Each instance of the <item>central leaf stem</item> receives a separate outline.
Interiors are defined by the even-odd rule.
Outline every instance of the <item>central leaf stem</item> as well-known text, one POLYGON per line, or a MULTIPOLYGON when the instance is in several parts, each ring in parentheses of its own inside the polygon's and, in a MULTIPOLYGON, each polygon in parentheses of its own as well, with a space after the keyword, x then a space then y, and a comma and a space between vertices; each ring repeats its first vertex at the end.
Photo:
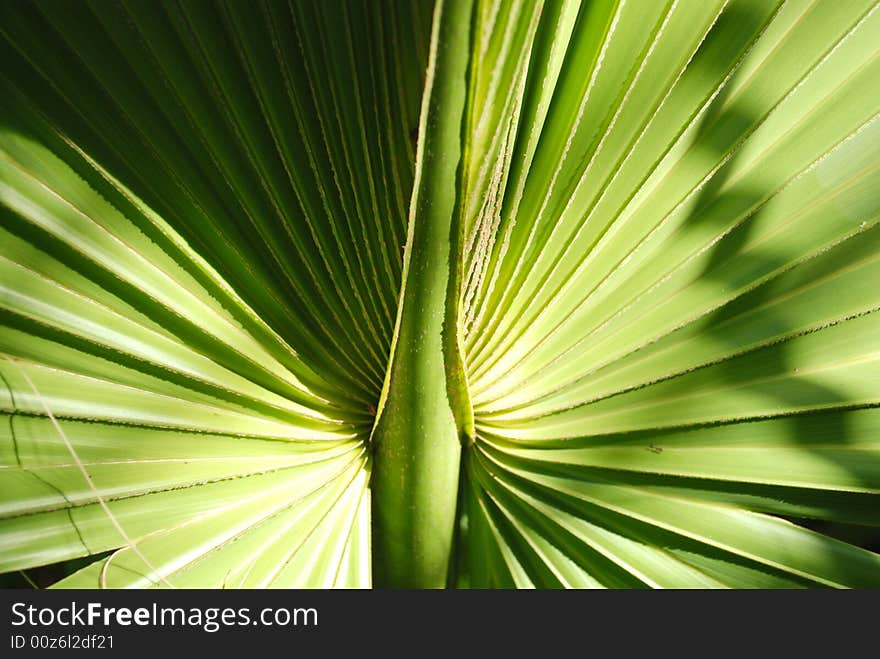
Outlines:
POLYGON ((461 445, 473 437, 473 420, 461 358, 458 327, 461 233, 459 198, 470 44, 472 2, 468 0, 438 0, 435 7, 429 61, 421 112, 415 176, 397 320, 388 369, 372 438, 374 457, 372 482, 373 498, 373 569, 375 586, 395 588, 433 588, 446 586, 455 525, 461 445))

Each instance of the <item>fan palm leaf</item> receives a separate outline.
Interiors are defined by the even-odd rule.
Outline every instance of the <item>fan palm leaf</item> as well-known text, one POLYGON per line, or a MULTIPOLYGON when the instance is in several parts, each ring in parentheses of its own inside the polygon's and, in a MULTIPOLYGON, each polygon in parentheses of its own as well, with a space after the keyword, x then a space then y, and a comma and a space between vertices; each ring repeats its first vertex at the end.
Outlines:
POLYGON ((0 3, 0 436, 0 573, 95 555, 91 564, 57 583, 58 587, 652 587, 880 587, 879 554, 814 530, 816 521, 880 525, 880 285, 880 94, 880 12, 874 0, 767 0, 327 2, 61 2, 0 3))

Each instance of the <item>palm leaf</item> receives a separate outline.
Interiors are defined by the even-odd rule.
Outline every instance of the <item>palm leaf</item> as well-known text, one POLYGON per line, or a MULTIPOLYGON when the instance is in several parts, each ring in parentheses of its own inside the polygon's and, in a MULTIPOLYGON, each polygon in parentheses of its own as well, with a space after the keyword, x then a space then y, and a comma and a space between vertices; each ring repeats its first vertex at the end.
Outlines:
POLYGON ((507 587, 835 587, 880 585, 880 555, 812 530, 814 521, 880 525, 880 390, 877 386, 880 241, 878 96, 880 12, 874 1, 803 0, 460 2, 65 3, 0 4, 0 361, 3 440, 0 444, 0 571, 14 571, 109 551, 58 587, 360 587, 377 585, 507 587))

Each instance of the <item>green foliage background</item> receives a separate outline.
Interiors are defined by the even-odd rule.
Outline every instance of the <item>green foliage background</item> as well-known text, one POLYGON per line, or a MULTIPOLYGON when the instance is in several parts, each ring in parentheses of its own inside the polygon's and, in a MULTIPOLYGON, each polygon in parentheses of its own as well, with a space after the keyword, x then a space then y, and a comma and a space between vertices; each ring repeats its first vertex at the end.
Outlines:
POLYGON ((364 587, 377 585, 503 587, 879 587, 876 527, 880 524, 880 122, 880 10, 870 0, 469 1, 37 2, 1 1, 0 12, 0 573, 48 575, 60 587, 364 587))

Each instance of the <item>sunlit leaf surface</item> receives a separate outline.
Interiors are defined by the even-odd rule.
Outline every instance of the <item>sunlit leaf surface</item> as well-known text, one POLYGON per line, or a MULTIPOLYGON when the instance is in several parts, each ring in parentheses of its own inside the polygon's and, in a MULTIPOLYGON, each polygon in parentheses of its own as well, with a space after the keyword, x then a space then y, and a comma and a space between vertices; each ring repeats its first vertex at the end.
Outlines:
POLYGON ((459 511, 452 585, 478 587, 880 587, 880 555, 811 530, 807 519, 880 526, 880 93, 880 4, 861 0, 477 1, 474 9, 460 134, 454 128, 442 26, 454 13, 449 0, 433 2, 70 2, 44 0, 0 5, 0 573, 113 551, 57 584, 72 587, 367 587, 384 554, 375 553, 372 426, 378 411, 429 441, 434 427, 417 425, 421 388, 399 405, 394 382, 436 362, 405 320, 435 308, 455 309, 460 350, 474 425, 461 457, 461 487, 436 494, 459 511), (445 203, 461 233, 447 258, 455 291, 429 282, 432 271, 412 274, 426 248, 406 241, 437 218, 445 203), (413 311, 397 316, 408 283, 413 311))

